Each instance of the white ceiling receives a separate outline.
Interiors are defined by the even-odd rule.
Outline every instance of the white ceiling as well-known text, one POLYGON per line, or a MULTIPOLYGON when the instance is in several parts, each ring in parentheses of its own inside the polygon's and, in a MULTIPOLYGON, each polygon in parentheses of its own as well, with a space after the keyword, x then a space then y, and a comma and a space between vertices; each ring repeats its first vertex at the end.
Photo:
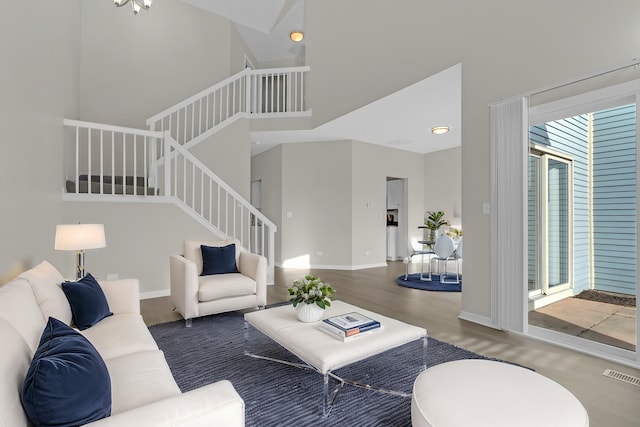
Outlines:
MULTIPOLYGON (((297 131, 270 131, 252 132, 252 154, 256 154, 282 143, 339 140, 355 140, 423 154, 459 146, 461 141, 461 63, 311 130, 297 131), (443 125, 450 127, 450 132, 440 135, 431 134, 430 128, 443 125)), ((289 33, 293 30, 304 30, 305 0, 181 0, 184 2, 234 21, 236 27, 257 60, 262 63, 292 59, 304 50, 304 42, 296 44, 289 39, 289 33)))
POLYGON ((296 43, 290 40, 289 35, 292 30, 304 30, 305 0, 181 0, 184 2, 207 11, 224 17, 234 22, 237 29, 254 55, 257 61, 262 62, 289 60, 296 58, 299 51, 304 48, 304 42, 296 43))

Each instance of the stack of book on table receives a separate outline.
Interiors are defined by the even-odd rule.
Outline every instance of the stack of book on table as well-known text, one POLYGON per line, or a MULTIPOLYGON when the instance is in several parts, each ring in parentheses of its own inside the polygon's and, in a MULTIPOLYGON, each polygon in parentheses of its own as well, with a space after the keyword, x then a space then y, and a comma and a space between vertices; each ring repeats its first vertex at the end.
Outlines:
POLYGON ((378 332, 383 329, 382 325, 377 321, 356 312, 353 312, 331 317, 323 320, 320 324, 320 329, 326 333, 344 341, 350 341, 372 333, 378 332))

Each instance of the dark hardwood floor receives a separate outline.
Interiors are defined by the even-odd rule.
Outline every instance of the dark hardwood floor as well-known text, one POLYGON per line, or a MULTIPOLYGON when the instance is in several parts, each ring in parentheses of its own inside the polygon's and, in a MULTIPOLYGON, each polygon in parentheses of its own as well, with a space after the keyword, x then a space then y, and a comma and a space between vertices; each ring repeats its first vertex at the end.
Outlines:
MULTIPOLYGON (((592 427, 623 427, 640 426, 640 387, 602 376, 602 372, 607 368, 640 377, 638 370, 537 340, 518 334, 496 330, 459 319, 461 293, 431 292, 400 287, 394 281, 397 276, 404 273, 404 265, 401 261, 389 262, 388 267, 352 271, 336 270, 292 270, 276 269, 275 285, 268 287, 268 304, 286 301, 288 297, 286 288, 295 280, 309 273, 320 277, 336 288, 336 298, 388 316, 426 328, 430 336, 487 356, 507 360, 529 367, 561 384, 575 394, 587 409, 592 427)), ((142 313, 148 325, 182 318, 173 311, 168 297, 143 300, 141 304, 142 313)), ((544 410, 545 396, 540 396, 539 402, 531 402, 531 411, 544 410)), ((473 279, 466 279, 465 286, 473 286, 473 279)))

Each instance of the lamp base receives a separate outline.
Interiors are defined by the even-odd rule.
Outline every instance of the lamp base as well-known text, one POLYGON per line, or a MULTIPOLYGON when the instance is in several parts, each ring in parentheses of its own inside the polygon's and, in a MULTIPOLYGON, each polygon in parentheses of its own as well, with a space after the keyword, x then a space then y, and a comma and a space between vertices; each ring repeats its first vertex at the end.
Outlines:
POLYGON ((81 250, 77 252, 77 257, 76 276, 76 280, 80 280, 81 279, 85 276, 84 263, 84 252, 85 251, 81 250))

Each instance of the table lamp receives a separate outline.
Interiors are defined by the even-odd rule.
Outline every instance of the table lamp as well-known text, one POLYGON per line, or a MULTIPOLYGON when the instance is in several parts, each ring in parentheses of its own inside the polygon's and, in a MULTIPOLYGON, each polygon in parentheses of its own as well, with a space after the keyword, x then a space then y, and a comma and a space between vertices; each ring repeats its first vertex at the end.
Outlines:
POLYGON ((55 245, 55 250, 77 250, 76 281, 84 277, 84 250, 106 247, 106 242, 104 228, 104 224, 63 224, 56 226, 55 245))

